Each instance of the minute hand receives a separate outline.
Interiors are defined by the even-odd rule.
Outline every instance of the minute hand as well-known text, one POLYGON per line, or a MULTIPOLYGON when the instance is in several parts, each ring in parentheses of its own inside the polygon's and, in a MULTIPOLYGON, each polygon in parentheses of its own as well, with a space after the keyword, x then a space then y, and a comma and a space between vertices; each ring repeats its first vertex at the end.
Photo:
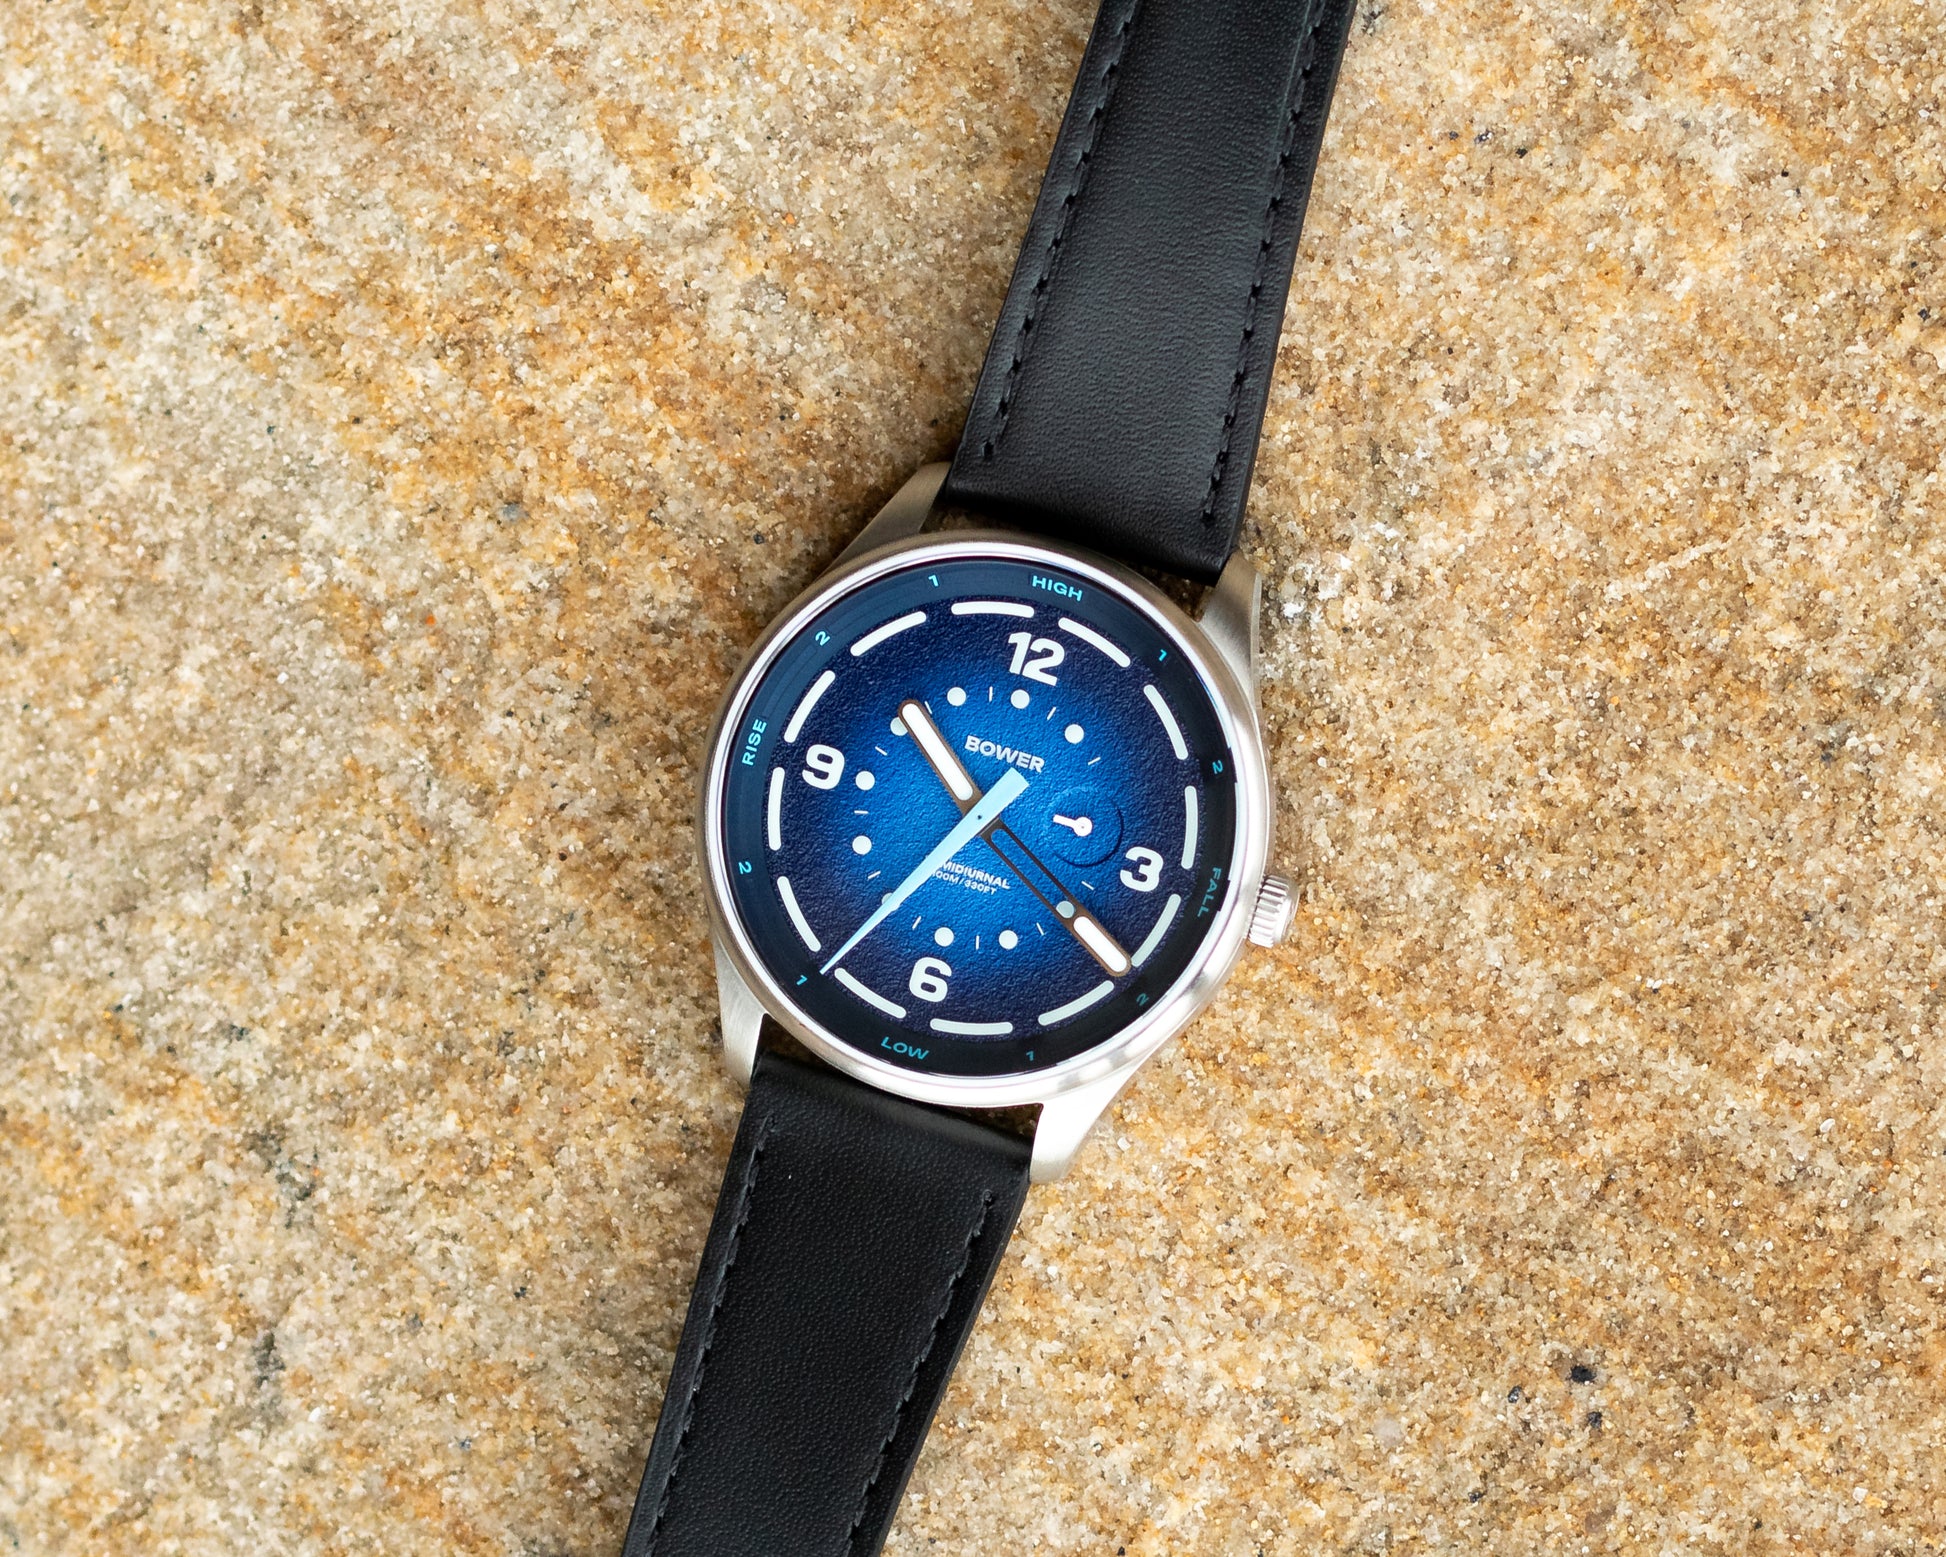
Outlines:
POLYGON ((1011 768, 964 814, 956 825, 861 925, 819 970, 826 974, 920 886, 972 839, 994 822, 1005 808, 1029 786, 1019 769, 1011 768))

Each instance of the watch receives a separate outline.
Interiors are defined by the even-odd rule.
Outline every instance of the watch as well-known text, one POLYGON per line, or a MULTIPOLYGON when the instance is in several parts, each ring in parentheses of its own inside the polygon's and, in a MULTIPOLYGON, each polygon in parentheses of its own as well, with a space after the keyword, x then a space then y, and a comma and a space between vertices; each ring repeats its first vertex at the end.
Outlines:
POLYGON ((728 692, 707 755, 700 828, 728 1065, 749 1089, 624 1545, 625 1557, 855 1557, 880 1551, 921 1443, 1033 1181, 1057 1177, 1132 1072, 1207 1004, 1247 940, 1274 945, 1291 922, 1289 884, 1267 870, 1274 812, 1256 704, 1257 572, 1236 546, 1306 200, 1352 10, 1351 0, 1107 0, 1099 12, 954 458, 916 473, 848 548, 762 635, 728 692), (1149 578, 1157 574, 1209 587, 1196 620, 1149 578))

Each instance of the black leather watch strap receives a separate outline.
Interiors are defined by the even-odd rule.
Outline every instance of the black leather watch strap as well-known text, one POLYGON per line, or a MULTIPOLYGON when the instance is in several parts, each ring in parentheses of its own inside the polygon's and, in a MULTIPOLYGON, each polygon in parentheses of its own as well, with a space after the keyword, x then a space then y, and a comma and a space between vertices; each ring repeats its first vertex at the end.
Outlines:
POLYGON ((1214 579, 1236 545, 1304 212, 1354 0, 1106 0, 1096 22, 946 485, 946 499, 1194 578, 1214 579))
POLYGON ((830 1071, 767 1052, 759 1057, 704 1254, 623 1553, 627 1557, 863 1557, 879 1551, 926 1431, 1018 1217, 1028 1187, 1028 1143, 966 1119, 875 1091, 830 1071))

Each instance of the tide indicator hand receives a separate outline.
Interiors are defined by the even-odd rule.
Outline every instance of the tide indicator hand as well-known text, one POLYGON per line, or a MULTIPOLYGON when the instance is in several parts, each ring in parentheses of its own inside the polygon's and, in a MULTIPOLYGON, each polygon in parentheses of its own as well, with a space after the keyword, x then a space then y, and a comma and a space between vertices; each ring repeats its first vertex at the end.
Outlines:
POLYGON ((819 971, 826 974, 943 865, 953 858, 969 841, 993 824, 1009 804, 1029 787, 1020 770, 1011 767, 991 789, 977 798, 957 823, 892 892, 888 893, 867 920, 847 939, 819 971))

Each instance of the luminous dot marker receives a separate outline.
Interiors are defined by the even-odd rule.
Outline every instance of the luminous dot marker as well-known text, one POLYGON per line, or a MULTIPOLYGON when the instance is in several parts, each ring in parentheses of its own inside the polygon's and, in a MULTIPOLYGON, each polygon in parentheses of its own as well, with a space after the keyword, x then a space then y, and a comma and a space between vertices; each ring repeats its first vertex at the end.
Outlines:
POLYGON ((949 927, 941 926, 934 933, 933 939, 937 945, 943 948, 952 945, 954 940, 954 933, 949 927))
POLYGON ((1013 706, 1018 709, 1025 709, 1030 703, 1030 694, 1024 689, 1016 689, 1011 695, 1011 701, 1013 706))
POLYGON ((1004 949, 1010 950, 1016 947, 1018 943, 1018 936, 1012 929, 1002 930, 997 938, 1000 946, 1004 949))
POLYGON ((946 694, 949 704, 956 707, 964 704, 966 700, 966 692, 962 687, 954 686, 946 694))
POLYGON ((862 834, 854 837, 852 841, 852 848, 855 853, 862 856, 869 853, 872 847, 872 840, 867 836, 862 834))
POLYGON ((871 790, 875 783, 875 775, 869 770, 860 769, 855 775, 854 782, 860 790, 871 790))
POLYGON ((896 736, 903 736, 908 733, 905 723, 901 718, 895 717, 890 721, 890 732, 896 736))
POLYGON ((1084 739, 1085 731, 1079 723, 1071 723, 1066 728, 1064 733, 1068 744, 1078 744, 1084 739))

